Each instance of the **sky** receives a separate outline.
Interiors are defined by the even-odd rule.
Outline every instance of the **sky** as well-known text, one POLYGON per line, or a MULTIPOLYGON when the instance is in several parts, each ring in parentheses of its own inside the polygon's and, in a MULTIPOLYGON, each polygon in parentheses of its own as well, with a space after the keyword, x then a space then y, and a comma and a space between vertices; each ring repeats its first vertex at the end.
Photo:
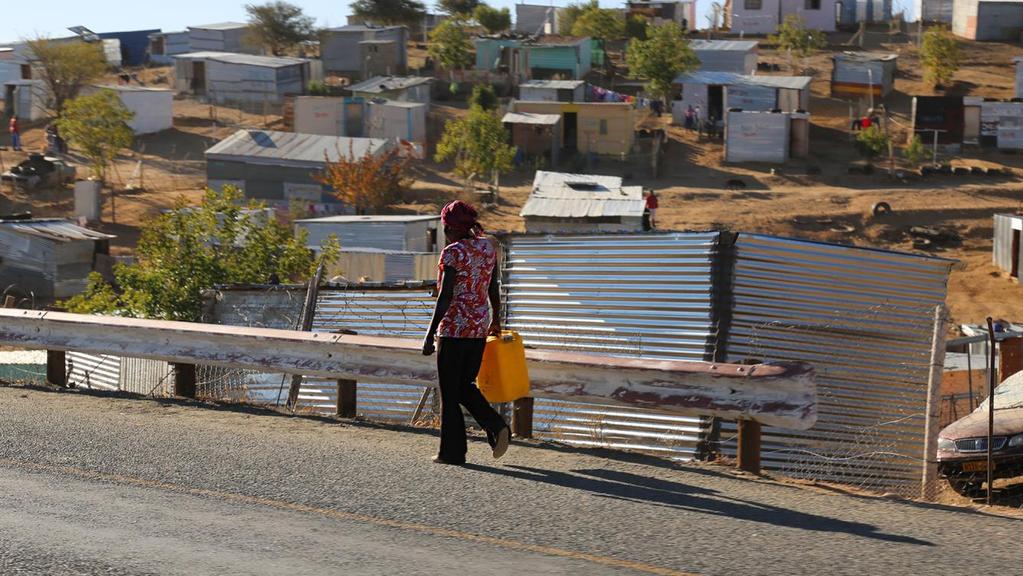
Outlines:
MULTIPOLYGON (((67 27, 81 25, 98 33, 147 29, 161 29, 165 31, 183 30, 188 26, 230 21, 245 21, 244 1, 222 0, 167 0, 156 2, 112 0, 51 0, 41 7, 32 2, 6 2, 0 16, 0 43, 16 41, 41 35, 52 36, 68 35, 67 27)), ((317 20, 317 24, 324 27, 344 25, 350 10, 347 2, 335 0, 291 0, 317 20)), ((709 10, 712 0, 697 0, 698 19, 701 27, 706 26, 705 13, 709 10)), ((529 0, 529 3, 565 6, 570 0, 529 0)), ((488 3, 496 7, 513 7, 515 0, 489 0, 488 3)), ((599 0, 603 7, 622 7, 624 0, 599 0)), ((912 1, 894 0, 896 12, 902 7, 912 11, 912 1)), ((248 0, 261 4, 264 0, 248 0)))

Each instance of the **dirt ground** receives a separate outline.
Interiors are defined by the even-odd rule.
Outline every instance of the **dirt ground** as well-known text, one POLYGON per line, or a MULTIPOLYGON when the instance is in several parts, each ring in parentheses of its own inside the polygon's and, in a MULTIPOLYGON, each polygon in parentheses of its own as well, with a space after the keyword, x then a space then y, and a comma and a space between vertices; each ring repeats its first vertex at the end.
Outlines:
MULTIPOLYGON (((907 251, 915 250, 909 227, 922 226, 956 231, 962 243, 934 247, 925 253, 959 261, 950 281, 948 302, 954 323, 982 322, 987 315, 1023 320, 1023 288, 991 264, 992 214, 1023 210, 1023 181, 1016 177, 947 176, 891 178, 880 168, 872 175, 848 174, 849 165, 858 161, 848 129, 851 105, 828 94, 832 52, 855 48, 843 45, 849 34, 833 35, 831 48, 795 66, 813 75, 811 106, 811 158, 780 165, 724 165, 722 146, 670 125, 668 116, 642 118, 643 126, 664 127, 670 139, 659 179, 650 179, 647 168, 602 159, 585 168, 587 172, 624 175, 629 183, 655 189, 660 197, 659 228, 677 230, 732 229, 907 251), (892 205, 893 213, 875 218, 871 208, 882 201, 892 205), (727 180, 742 179, 745 189, 729 190, 727 180)), ((173 129, 138 138, 131 152, 121 155, 110 175, 115 199, 105 204, 103 229, 118 236, 112 251, 129 254, 146 219, 178 202, 197 203, 201 197, 205 174, 203 151, 239 128, 281 128, 280 117, 255 115, 187 100, 175 100, 173 129)), ((1012 57, 1023 54, 1023 47, 1015 44, 962 42, 963 63, 947 93, 1003 98, 1014 97, 1012 57)), ((896 141, 906 141, 912 95, 936 93, 923 83, 913 37, 880 29, 868 31, 864 49, 889 51, 899 55, 895 92, 885 99, 896 141)), ((452 198, 468 196, 449 166, 426 162, 414 167, 413 183, 403 202, 391 208, 398 213, 432 213, 452 198)), ((491 230, 522 231, 523 225, 519 212, 528 195, 534 171, 525 168, 503 176, 499 205, 483 211, 484 224, 491 230)), ((69 215, 73 202, 70 190, 27 193, 0 186, 0 214, 28 210, 41 217, 69 215)), ((1023 176, 1023 156, 965 147, 960 156, 938 158, 957 166, 1008 167, 1023 176)), ((438 137, 445 121, 464 113, 464 104, 437 103, 431 111, 430 135, 438 137)), ((781 74, 788 74, 788 59, 764 43, 759 60, 781 65, 781 74)), ((42 149, 42 124, 25 129, 26 149, 42 149)), ((144 71, 142 79, 150 85, 166 85, 169 68, 144 71)), ((8 167, 25 156, 0 148, 0 159, 8 167)))

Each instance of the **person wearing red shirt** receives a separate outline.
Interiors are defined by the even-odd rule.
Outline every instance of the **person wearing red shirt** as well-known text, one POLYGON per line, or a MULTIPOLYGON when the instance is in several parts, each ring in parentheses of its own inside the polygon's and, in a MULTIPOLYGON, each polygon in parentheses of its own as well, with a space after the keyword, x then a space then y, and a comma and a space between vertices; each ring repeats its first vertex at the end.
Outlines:
POLYGON ((12 115, 9 121, 9 131, 11 135, 12 145, 13 150, 20 151, 21 149, 20 132, 17 117, 12 115))
POLYGON ((496 242, 484 236, 476 210, 464 202, 454 201, 443 208, 441 218, 447 243, 440 256, 438 285, 440 290, 431 324, 423 342, 422 353, 428 356, 437 352, 437 364, 441 402, 441 436, 439 452, 433 459, 437 463, 459 465, 465 464, 467 448, 465 425, 461 406, 465 407, 486 432, 494 458, 501 458, 510 444, 510 429, 502 417, 490 406, 474 382, 480 369, 487 335, 500 333, 500 295, 498 278, 496 242))
POLYGON ((645 208, 649 215, 649 221, 650 229, 656 228, 656 214, 658 207, 658 199, 654 191, 651 189, 646 197, 645 208))

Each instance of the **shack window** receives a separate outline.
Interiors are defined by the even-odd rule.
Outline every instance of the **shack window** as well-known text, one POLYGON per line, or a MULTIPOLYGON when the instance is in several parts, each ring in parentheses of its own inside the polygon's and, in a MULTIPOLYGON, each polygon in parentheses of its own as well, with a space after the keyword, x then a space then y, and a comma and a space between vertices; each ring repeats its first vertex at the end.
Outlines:
POLYGON ((805 0, 805 9, 810 10, 821 10, 821 0, 805 0))
POLYGON ((762 0, 744 0, 744 8, 747 10, 762 10, 762 0))
POLYGON ((602 135, 607 135, 608 131, 608 127, 607 120, 605 119, 600 119, 599 128, 599 134, 602 135))

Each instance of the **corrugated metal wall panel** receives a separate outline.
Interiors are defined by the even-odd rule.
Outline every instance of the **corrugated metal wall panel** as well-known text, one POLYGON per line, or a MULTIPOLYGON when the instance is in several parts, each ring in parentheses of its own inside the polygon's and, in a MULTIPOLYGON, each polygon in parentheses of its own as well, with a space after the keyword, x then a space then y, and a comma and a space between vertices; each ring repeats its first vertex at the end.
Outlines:
MULTIPOLYGON (((764 466, 797 477, 837 481, 875 489, 901 490, 907 494, 918 489, 934 306, 944 302, 950 261, 865 249, 746 234, 737 239, 734 284, 734 308, 727 350, 727 361, 768 360, 801 360, 815 364, 820 405, 818 423, 807 432, 764 428, 764 466)), ((721 426, 725 453, 734 451, 734 423, 721 426)))
POLYGON ((81 388, 111 391, 116 391, 120 389, 120 367, 121 357, 109 355, 95 355, 72 351, 67 353, 66 357, 67 365, 67 380, 69 385, 81 388))
MULTIPOLYGON (((1014 255, 1012 250, 1013 240, 1013 230, 1023 230, 1023 217, 1006 214, 994 214, 993 248, 993 263, 1006 272, 1012 272, 1014 255)), ((1019 251, 1023 252, 1023 243, 1021 243, 1019 251)))
POLYGON ((777 107, 778 89, 766 86, 733 85, 725 86, 725 109, 739 108, 745 111, 771 111, 777 107))
POLYGON ((727 114, 725 141, 725 158, 727 162, 761 162, 784 163, 789 156, 789 141, 790 115, 760 112, 729 112, 727 114))
POLYGON ((173 371, 170 364, 162 361, 136 358, 120 358, 120 389, 126 392, 149 396, 165 396, 173 393, 173 371))

